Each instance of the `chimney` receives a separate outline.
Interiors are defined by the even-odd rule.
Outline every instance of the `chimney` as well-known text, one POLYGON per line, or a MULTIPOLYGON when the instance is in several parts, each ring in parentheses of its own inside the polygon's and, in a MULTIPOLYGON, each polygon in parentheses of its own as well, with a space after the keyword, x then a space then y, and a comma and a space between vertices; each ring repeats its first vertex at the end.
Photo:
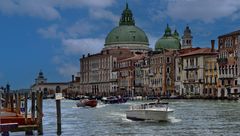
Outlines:
POLYGON ((215 40, 211 40, 211 52, 214 52, 214 48, 215 40))
POLYGON ((74 82, 74 75, 72 75, 72 82, 74 82))

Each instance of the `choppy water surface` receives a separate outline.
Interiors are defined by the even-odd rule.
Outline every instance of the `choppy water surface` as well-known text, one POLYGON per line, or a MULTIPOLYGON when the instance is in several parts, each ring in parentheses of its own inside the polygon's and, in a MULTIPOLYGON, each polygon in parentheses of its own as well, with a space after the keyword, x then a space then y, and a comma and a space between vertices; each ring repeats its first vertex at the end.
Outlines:
MULTIPOLYGON (((223 135, 230 136, 240 135, 240 102, 232 101, 218 101, 196 100, 168 100, 170 108, 174 109, 174 112, 170 118, 169 122, 140 121, 132 121, 125 118, 125 110, 127 110, 130 105, 142 103, 142 101, 134 102, 131 101, 124 104, 105 105, 101 104, 96 107, 98 108, 79 108, 75 106, 76 101, 68 100, 62 100, 61 104, 62 110, 62 135, 81 136, 95 135, 99 136, 104 135, 144 135, 148 136, 150 135, 171 136, 175 135, 179 136, 207 136, 205 135, 214 136, 219 136, 223 135)), ((44 135, 56 136, 56 115, 55 100, 44 100, 44 125, 43 123, 44 131, 44 135)), ((25 133, 11 133, 11 135, 21 135, 25 133)))

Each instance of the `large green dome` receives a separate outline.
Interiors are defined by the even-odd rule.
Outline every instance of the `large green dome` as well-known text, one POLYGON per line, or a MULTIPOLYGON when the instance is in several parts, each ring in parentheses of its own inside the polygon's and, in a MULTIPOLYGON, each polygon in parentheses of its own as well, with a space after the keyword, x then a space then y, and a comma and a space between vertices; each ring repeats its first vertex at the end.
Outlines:
POLYGON ((144 31, 135 25, 135 23, 132 12, 131 11, 128 7, 128 4, 126 4, 126 8, 123 11, 119 22, 119 26, 115 27, 107 36, 105 40, 105 45, 104 49, 119 48, 117 47, 128 48, 134 51, 148 51, 149 49, 149 42, 147 37, 144 31))
POLYGON ((121 25, 119 26, 114 28, 108 35, 105 40, 105 46, 113 44, 126 44, 124 43, 131 44, 144 44, 149 45, 148 39, 144 31, 137 27, 138 26, 130 25, 121 25))
POLYGON ((165 49, 176 50, 180 49, 181 44, 180 43, 179 35, 175 29, 175 31, 172 35, 171 32, 171 30, 167 24, 167 27, 165 31, 165 33, 162 38, 161 38, 156 42, 155 46, 155 50, 161 50, 165 49))

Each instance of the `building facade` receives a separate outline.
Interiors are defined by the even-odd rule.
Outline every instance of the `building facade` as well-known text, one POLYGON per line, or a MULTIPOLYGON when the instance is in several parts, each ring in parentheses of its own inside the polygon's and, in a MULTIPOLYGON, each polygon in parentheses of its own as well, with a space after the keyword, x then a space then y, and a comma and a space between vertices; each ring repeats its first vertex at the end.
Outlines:
MULTIPOLYGON (((216 74, 216 70, 214 70, 208 74, 207 73, 208 71, 212 71, 212 67, 206 67, 205 65, 210 63, 211 64, 213 63, 212 60, 217 58, 216 57, 217 53, 214 49, 214 45, 212 48, 197 48, 196 50, 183 54, 179 55, 182 59, 182 64, 183 68, 182 75, 181 79, 183 84, 183 94, 189 96, 204 96, 205 92, 203 91, 207 89, 203 89, 210 86, 208 86, 204 86, 207 84, 208 85, 208 83, 209 82, 205 83, 205 79, 209 79, 211 76, 211 79, 209 80, 215 79, 216 74)), ((212 87, 211 85, 210 89, 212 87)), ((208 87, 207 90, 209 90, 208 87)))
POLYGON ((217 60, 219 67, 218 66, 219 72, 219 76, 220 84, 218 88, 221 97, 227 97, 233 95, 234 95, 240 92, 238 84, 237 78, 239 74, 239 69, 237 64, 238 60, 238 58, 237 53, 240 41, 240 31, 235 31, 218 37, 218 46, 219 54, 217 60))
MULTIPOLYGON (((134 56, 129 58, 121 59, 119 59, 116 66, 114 71, 118 72, 117 73, 118 89, 119 94, 123 96, 133 97, 139 95, 140 95, 141 92, 136 88, 135 79, 137 73, 135 73, 136 71, 135 63, 144 58, 145 54, 134 54, 134 56)), ((139 85, 138 83, 137 85, 139 85)))
POLYGON ((89 53, 87 57, 83 56, 80 60, 80 94, 85 95, 97 95, 104 96, 115 95, 117 92, 118 85, 117 84, 117 72, 112 70, 115 68, 113 67, 117 64, 117 60, 120 59, 127 58, 133 56, 133 53, 128 49, 118 48, 120 49, 115 49, 105 50, 100 53, 91 55, 89 53))
POLYGON ((41 70, 38 74, 37 78, 35 79, 35 83, 31 86, 31 90, 34 91, 43 91, 43 96, 46 97, 53 97, 56 92, 56 88, 59 87, 60 87, 62 93, 67 92, 69 86, 69 82, 47 82, 47 78, 45 78, 43 73, 41 70))

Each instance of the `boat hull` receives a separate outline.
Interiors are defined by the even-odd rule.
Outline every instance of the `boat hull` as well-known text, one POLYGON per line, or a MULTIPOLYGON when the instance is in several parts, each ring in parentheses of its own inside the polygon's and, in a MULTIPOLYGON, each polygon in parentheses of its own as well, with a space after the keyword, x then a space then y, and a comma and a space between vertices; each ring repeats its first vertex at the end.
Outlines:
POLYGON ((80 100, 80 102, 76 103, 77 107, 86 107, 84 106, 92 107, 96 107, 97 105, 97 100, 80 100))
POLYGON ((127 119, 136 120, 149 120, 164 121, 168 121, 168 117, 171 112, 174 112, 172 111, 165 111, 149 110, 145 110, 140 109, 136 110, 130 110, 126 111, 126 115, 127 119))

